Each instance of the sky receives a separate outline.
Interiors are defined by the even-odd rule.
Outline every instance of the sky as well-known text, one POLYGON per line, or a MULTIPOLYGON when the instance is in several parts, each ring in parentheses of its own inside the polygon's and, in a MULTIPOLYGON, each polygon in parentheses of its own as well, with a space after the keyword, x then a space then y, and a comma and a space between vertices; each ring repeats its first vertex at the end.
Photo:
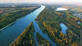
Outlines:
POLYGON ((0 0, 0 3, 82 3, 82 0, 0 0))

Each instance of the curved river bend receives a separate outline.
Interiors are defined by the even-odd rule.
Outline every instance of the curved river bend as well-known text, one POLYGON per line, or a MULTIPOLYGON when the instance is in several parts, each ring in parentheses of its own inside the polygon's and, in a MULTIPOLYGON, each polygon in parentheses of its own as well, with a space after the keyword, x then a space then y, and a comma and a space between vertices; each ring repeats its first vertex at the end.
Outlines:
POLYGON ((15 23, 1 31, 0 34, 0 46, 9 46, 9 44, 15 40, 24 30, 32 21, 36 18, 45 7, 46 6, 41 6, 41 7, 37 9, 31 13, 20 19, 15 22, 17 23, 15 23))
POLYGON ((50 42, 52 46, 57 46, 56 43, 53 42, 48 36, 48 35, 43 33, 41 29, 40 29, 38 24, 34 21, 33 20, 33 24, 35 29, 34 36, 35 41, 36 39, 36 46, 38 46, 38 43, 36 35, 37 31, 45 40, 49 40, 49 42, 50 42))

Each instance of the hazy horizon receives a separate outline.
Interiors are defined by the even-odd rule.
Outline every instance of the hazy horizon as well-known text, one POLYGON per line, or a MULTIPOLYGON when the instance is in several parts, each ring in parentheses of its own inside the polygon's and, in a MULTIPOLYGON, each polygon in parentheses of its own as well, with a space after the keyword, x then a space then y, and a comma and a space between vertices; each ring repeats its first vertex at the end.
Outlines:
POLYGON ((82 0, 0 0, 0 3, 49 3, 53 4, 55 3, 59 3, 72 4, 77 4, 75 3, 79 4, 82 3, 82 0))

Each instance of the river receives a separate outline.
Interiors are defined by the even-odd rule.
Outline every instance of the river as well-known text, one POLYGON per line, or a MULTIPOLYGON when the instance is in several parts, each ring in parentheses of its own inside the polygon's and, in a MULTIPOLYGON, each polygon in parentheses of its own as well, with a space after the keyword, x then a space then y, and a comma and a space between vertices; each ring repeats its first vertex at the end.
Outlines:
POLYGON ((39 27, 38 25, 34 20, 33 23, 35 30, 34 34, 34 38, 36 41, 36 46, 38 46, 38 43, 36 35, 37 31, 45 40, 49 40, 49 42, 50 42, 52 46, 57 46, 56 43, 55 43, 49 38, 47 34, 44 34, 40 28, 39 27))
POLYGON ((34 22, 34 20, 41 12, 45 7, 46 6, 42 6, 39 8, 27 15, 18 20, 13 24, 9 26, 0 32, 0 46, 9 46, 9 44, 15 40, 24 30, 33 20, 34 22))

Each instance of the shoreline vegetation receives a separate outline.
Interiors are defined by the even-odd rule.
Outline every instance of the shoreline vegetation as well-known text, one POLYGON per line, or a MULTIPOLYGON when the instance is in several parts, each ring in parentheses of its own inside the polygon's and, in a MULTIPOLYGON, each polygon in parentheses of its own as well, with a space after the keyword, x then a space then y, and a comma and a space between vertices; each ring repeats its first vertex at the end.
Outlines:
POLYGON ((0 29, 0 31, 4 30, 4 29, 13 24, 18 20, 25 16, 26 15, 27 15, 37 9, 41 7, 39 6, 33 9, 28 13, 27 13, 23 16, 17 19, 13 22, 12 22, 5 26, 0 29))
POLYGON ((18 20, 15 21, 4 27, 0 29, 0 31, 1 31, 13 24, 18 20))
POLYGON ((33 21, 24 31, 24 32, 21 33, 20 36, 18 36, 16 40, 9 45, 10 46, 35 46, 34 33, 35 29, 34 31, 33 21))
POLYGON ((50 44, 49 40, 45 40, 37 31, 36 35, 38 42, 38 46, 51 46, 51 42, 50 44))
POLYGON ((22 18, 23 17, 19 18, 15 21, 4 27, 0 29, 0 31, 1 31, 13 24, 18 20, 22 18))
MULTIPOLYGON (((35 42, 36 43, 34 39, 34 35, 35 29, 34 28, 33 21, 20 35, 13 41, 15 42, 13 42, 8 46, 35 46, 35 42)), ((37 31, 36 35, 38 42, 38 46, 51 46, 51 42, 50 44, 49 40, 45 40, 37 31)))

